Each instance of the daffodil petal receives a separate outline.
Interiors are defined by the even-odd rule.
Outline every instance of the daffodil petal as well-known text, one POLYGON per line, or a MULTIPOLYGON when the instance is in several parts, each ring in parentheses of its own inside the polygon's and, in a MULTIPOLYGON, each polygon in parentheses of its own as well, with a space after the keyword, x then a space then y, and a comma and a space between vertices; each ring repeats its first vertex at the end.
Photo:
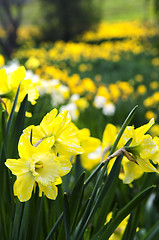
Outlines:
POLYGON ((30 125, 30 126, 24 129, 23 132, 24 135, 30 138, 31 132, 32 130, 32 142, 33 146, 35 144, 40 140, 46 137, 46 133, 44 132, 43 128, 40 127, 42 126, 37 125, 39 126, 30 125))
POLYGON ((38 100, 39 94, 39 93, 36 87, 33 82, 29 79, 25 79, 27 80, 23 80, 20 87, 20 92, 19 96, 20 95, 24 94, 23 95, 22 97, 24 98, 27 93, 28 95, 28 101, 31 102, 32 105, 35 105, 36 103, 37 98, 38 100))
POLYGON ((52 129, 52 133, 57 136, 55 137, 58 138, 61 134, 68 126, 70 123, 71 119, 69 114, 68 111, 62 111, 55 119, 51 125, 50 126, 52 129))
POLYGON ((101 141, 98 139, 93 137, 89 137, 89 138, 83 141, 81 145, 82 145, 82 147, 86 153, 90 153, 94 151, 96 150, 94 149, 96 149, 101 145, 101 141))
POLYGON ((60 176, 64 176, 65 175, 69 172, 70 172, 70 171, 72 167, 72 165, 70 161, 65 159, 65 157, 61 158, 63 157, 59 157, 58 159, 61 165, 60 170, 59 169, 60 176))
POLYGON ((127 161, 123 166, 124 171, 123 180, 124 183, 127 184, 131 183, 133 180, 138 178, 142 176, 141 175, 145 172, 144 171, 141 167, 140 169, 139 167, 136 163, 129 161, 127 161))
POLYGON ((18 175, 23 174, 27 172, 29 172, 30 168, 29 170, 30 166, 30 163, 24 159, 7 159, 5 163, 6 166, 11 170, 14 175, 18 175))
POLYGON ((8 82, 11 89, 17 89, 21 81, 25 78, 26 72, 25 68, 22 66, 20 67, 13 72, 9 74, 8 78, 8 82))
POLYGON ((30 141, 30 137, 26 136, 28 135, 22 134, 20 138, 18 146, 19 156, 22 158, 27 159, 31 159, 32 157, 33 151, 34 153, 34 148, 31 144, 30 141))
POLYGON ((158 173, 157 169, 151 164, 149 160, 140 158, 139 156, 137 159, 137 162, 142 170, 145 172, 154 172, 158 173))
POLYGON ((58 109, 54 109, 52 110, 44 116, 44 117, 40 124, 41 127, 46 134, 47 135, 51 135, 52 131, 52 124, 55 119, 56 116, 58 111, 56 110, 58 109))
POLYGON ((40 152, 44 153, 47 152, 51 152, 51 149, 54 144, 55 140, 55 137, 53 136, 46 138, 40 141, 39 140, 39 145, 37 141, 38 146, 37 144, 37 148, 40 152))
POLYGON ((30 199, 31 197, 31 196, 33 189, 35 183, 34 178, 30 172, 24 174, 18 175, 17 179, 14 184, 14 195, 18 197, 18 199, 22 202, 24 202, 30 199))
POLYGON ((90 130, 86 128, 85 128, 78 130, 78 131, 77 135, 78 133, 78 137, 81 141, 89 138, 90 136, 90 130))
POLYGON ((45 186, 41 184, 39 184, 39 188, 41 192, 45 192, 44 193, 47 197, 48 198, 52 200, 55 200, 57 196, 57 191, 58 193, 57 188, 54 184, 47 185, 45 186))
POLYGON ((58 141, 56 143, 56 148, 58 153, 61 154, 68 154, 66 153, 70 154, 71 153, 72 155, 76 154, 80 154, 84 153, 84 152, 83 148, 76 143, 73 143, 75 142, 65 140, 65 143, 62 139, 58 139, 58 141))
POLYGON ((151 127, 155 122, 153 117, 148 123, 142 126, 135 129, 135 138, 137 142, 140 142, 141 140, 141 136, 145 136, 144 135, 151 127))
POLYGON ((8 92, 9 90, 8 82, 6 70, 4 69, 0 69, 0 94, 8 92))
POLYGON ((112 146, 115 140, 117 134, 117 130, 116 126, 115 126, 112 124, 107 124, 106 126, 103 134, 102 145, 103 148, 110 146, 112 146))
POLYGON ((61 177, 58 177, 54 183, 56 185, 58 185, 62 183, 62 181, 61 177))
POLYGON ((99 156, 93 156, 93 153, 90 158, 90 154, 86 154, 84 153, 80 156, 81 158, 81 163, 84 168, 88 170, 90 170, 96 166, 96 165, 100 163, 101 159, 101 155, 99 156))
POLYGON ((156 153, 158 149, 158 147, 155 142, 150 135, 147 134, 145 135, 144 136, 141 146, 139 146, 139 151, 140 157, 144 159, 145 158, 149 158, 153 157, 152 155, 156 153))

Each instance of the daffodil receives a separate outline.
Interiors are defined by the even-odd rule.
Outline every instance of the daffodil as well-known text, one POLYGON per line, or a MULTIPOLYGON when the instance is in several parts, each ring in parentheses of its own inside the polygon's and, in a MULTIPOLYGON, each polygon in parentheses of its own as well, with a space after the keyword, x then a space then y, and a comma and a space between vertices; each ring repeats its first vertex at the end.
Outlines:
POLYGON ((134 126, 128 126, 125 131, 122 137, 121 142, 121 143, 125 143, 130 139, 132 138, 132 141, 129 147, 125 148, 131 155, 132 159, 135 161, 131 161, 131 160, 124 157, 122 164, 124 172, 123 179, 124 183, 130 183, 135 179, 139 177, 145 172, 154 172, 158 173, 158 171, 155 167, 149 160, 153 161, 153 159, 155 164, 156 162, 156 156, 158 155, 159 149, 157 142, 158 141, 154 139, 148 134, 146 134, 147 132, 154 123, 154 119, 150 119, 149 123, 135 129, 134 130, 134 126))
POLYGON ((19 154, 20 158, 18 159, 6 159, 5 165, 11 170, 13 174, 17 176, 17 178, 14 184, 14 195, 18 197, 19 200, 23 202, 29 200, 31 197, 33 190, 38 183, 39 189, 39 196, 42 196, 42 192, 50 199, 54 200, 57 195, 57 189, 56 185, 62 183, 61 176, 65 175, 69 172, 71 168, 71 164, 69 160, 61 158, 56 156, 56 154, 51 151, 52 143, 52 138, 54 137, 49 137, 41 142, 37 147, 33 146, 30 142, 30 139, 24 135, 22 135, 19 142, 18 147, 19 154))
POLYGON ((33 83, 30 79, 25 79, 26 71, 24 67, 19 67, 18 69, 11 73, 7 76, 6 70, 5 69, 1 69, 0 72, 0 96, 4 104, 3 105, 7 110, 8 113, 10 113, 15 97, 18 87, 20 84, 20 89, 18 97, 18 103, 17 101, 16 111, 18 111, 20 104, 23 100, 26 94, 28 94, 28 101, 30 101, 33 106, 36 102, 37 97, 38 99, 39 94, 37 89, 33 83))
POLYGON ((37 126, 32 125, 23 130, 23 134, 28 137, 30 136, 31 131, 32 129, 32 139, 33 145, 37 145, 38 144, 45 139, 50 138, 51 136, 52 147, 52 151, 61 155, 69 154, 70 155, 74 155, 83 153, 83 150, 78 139, 76 130, 72 127, 71 119, 69 114, 68 111, 63 111, 57 115, 57 109, 53 109, 53 110, 46 114, 39 125, 37 126))
POLYGON ((82 166, 88 170, 90 170, 99 163, 100 163, 101 159, 101 141, 97 138, 91 137, 90 134, 90 130, 86 128, 83 129, 77 130, 77 135, 80 141, 80 144, 84 151, 84 153, 80 155, 81 162, 82 166))
POLYGON ((110 123, 108 123, 105 128, 104 131, 102 141, 102 145, 103 159, 106 159, 110 150, 114 143, 117 135, 118 131, 117 127, 110 123))
POLYGON ((154 123, 154 119, 150 119, 149 123, 135 129, 134 126, 128 126, 125 130, 117 146, 115 153, 108 157, 109 149, 113 144, 116 138, 118 131, 116 127, 111 124, 107 124, 103 135, 102 148, 103 155, 102 159, 105 161, 109 161, 108 166, 108 174, 113 166, 115 160, 115 156, 124 155, 122 162, 122 169, 118 177, 128 184, 134 180, 142 176, 144 172, 154 172, 158 173, 158 171, 154 165, 149 161, 151 160, 156 165, 159 161, 158 159, 159 155, 159 138, 155 137, 154 140, 147 132, 151 127, 154 123), (124 146, 131 138, 132 140, 129 147, 124 147, 124 146))
MULTIPOLYGON (((110 123, 108 123, 105 128, 104 131, 102 141, 102 160, 108 159, 107 158, 112 147, 114 143, 117 136, 119 130, 118 129, 116 126, 110 123)), ((115 161, 115 158, 112 158, 114 159, 110 159, 112 160, 108 162, 107 169, 108 175, 110 171, 111 170, 113 165, 115 161)), ((121 148, 124 145, 119 145, 118 143, 117 149, 121 148)), ((120 179, 122 175, 122 172, 120 172, 119 177, 120 179)))

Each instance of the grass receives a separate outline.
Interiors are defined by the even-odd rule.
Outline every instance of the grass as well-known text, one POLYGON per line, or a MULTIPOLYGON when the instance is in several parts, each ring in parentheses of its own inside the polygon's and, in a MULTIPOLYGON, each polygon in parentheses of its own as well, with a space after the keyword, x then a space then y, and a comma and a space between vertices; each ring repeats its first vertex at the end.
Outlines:
MULTIPOLYGON (((108 21, 114 21, 137 20, 135 19, 143 20, 152 19, 154 15, 153 10, 153 0, 114 0, 116 1, 108 0, 104 0, 100 1, 98 0, 100 5, 101 3, 103 6, 103 20, 108 21)), ((23 8, 23 23, 25 24, 29 24, 40 23, 41 10, 40 5, 40 0, 34 0, 36 1, 31 1, 26 4, 23 8)))
POLYGON ((113 1, 109 0, 105 0, 103 4, 104 6, 104 12, 103 19, 107 21, 116 21, 129 20, 133 20, 140 19, 138 20, 151 19, 153 16, 153 0, 139 0, 141 1, 135 0, 132 1, 128 0, 117 0, 113 1))

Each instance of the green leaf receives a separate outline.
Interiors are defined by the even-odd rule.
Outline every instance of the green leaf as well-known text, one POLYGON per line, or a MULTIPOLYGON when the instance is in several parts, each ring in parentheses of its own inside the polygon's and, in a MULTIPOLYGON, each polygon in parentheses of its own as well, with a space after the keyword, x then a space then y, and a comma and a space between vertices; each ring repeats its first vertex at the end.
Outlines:
POLYGON ((61 222, 63 218, 63 213, 62 211, 61 215, 60 215, 52 228, 49 233, 45 240, 51 240, 54 233, 61 222))
POLYGON ((75 224, 76 221, 78 217, 80 206, 81 208, 82 198, 83 198, 84 186, 85 172, 83 172, 77 181, 73 189, 69 199, 70 213, 71 230, 71 232, 73 231, 75 224))
POLYGON ((128 126, 132 119, 137 109, 138 105, 134 107, 127 117, 122 126, 113 145, 109 154, 109 156, 114 152, 121 137, 126 127, 128 126))
POLYGON ((158 239, 159 233, 159 219, 154 226, 146 233, 142 239, 143 240, 151 240, 158 239))
POLYGON ((19 235, 19 240, 24 240, 24 235, 26 240, 27 235, 26 231, 28 230, 28 218, 29 204, 31 202, 27 201, 29 202, 25 202, 24 205, 24 209, 22 219, 20 230, 19 235))
POLYGON ((28 95, 26 95, 22 102, 17 115, 10 135, 8 141, 9 148, 8 151, 8 156, 6 157, 15 157, 16 154, 17 156, 17 147, 20 136, 22 133, 24 126, 25 116, 27 105, 27 103, 28 95))
MULTIPOLYGON (((102 201, 106 196, 109 198, 108 193, 109 193, 109 189, 112 189, 113 184, 116 179, 118 176, 120 169, 121 159, 122 161, 123 156, 118 156, 116 160, 106 181, 94 204, 91 205, 92 208, 89 208, 86 216, 83 216, 83 218, 80 225, 79 230, 75 236, 77 237, 73 239, 79 240, 81 239, 88 224, 90 220, 93 215, 97 210, 100 206, 102 201)), ((93 192, 97 192, 97 187, 95 187, 93 192)), ((94 200, 93 198, 92 200, 94 200)), ((100 222, 100 219, 99 220, 100 222)))
POLYGON ((101 162, 97 167, 86 180, 85 183, 85 188, 93 178, 105 164, 104 162, 101 162))
POLYGON ((65 235, 66 240, 70 240, 70 218, 69 209, 69 205, 68 200, 67 193, 64 193, 64 221, 65 235))
POLYGON ((32 239, 36 239, 34 240, 38 239, 40 226, 42 213, 43 209, 43 196, 40 200, 40 205, 39 203, 40 207, 39 205, 39 210, 37 214, 36 221, 35 229, 34 234, 34 238, 32 239))
POLYGON ((77 155, 76 157, 75 164, 75 180, 77 180, 79 178, 83 171, 83 166, 82 168, 80 156, 81 155, 77 155))
POLYGON ((148 197, 150 193, 154 190, 155 186, 151 186, 141 192, 135 197, 123 208, 119 211, 112 221, 105 226, 105 230, 101 237, 98 239, 102 240, 109 239, 109 238, 113 233, 117 227, 124 219, 126 217, 144 200, 148 197))
POLYGON ((20 227, 21 225, 21 221, 23 212, 24 204, 22 203, 18 203, 16 206, 16 208, 14 216, 13 226, 12 231, 12 235, 11 239, 14 240, 14 239, 18 239, 20 227))
POLYGON ((98 188, 100 180, 102 176, 103 175, 98 175, 98 178, 95 185, 90 198, 88 201, 88 203, 81 219, 79 222, 79 223, 76 228, 72 238, 74 240, 80 239, 81 235, 83 235, 83 234, 85 230, 87 221, 91 211, 91 209, 95 200, 96 196, 98 192, 98 188))
POLYGON ((12 123, 15 110, 18 99, 19 92, 20 88, 20 84, 19 84, 16 95, 14 101, 11 112, 9 118, 7 125, 6 132, 6 142, 8 137, 10 130, 10 128, 12 123))
MULTIPOLYGON (((75 185, 69 198, 69 203, 70 221, 70 225, 71 233, 73 232, 76 227, 76 224, 78 220, 78 218, 80 211, 81 206, 83 197, 84 187, 85 172, 83 172, 77 181, 75 185)), ((62 224, 60 230, 59 229, 59 234, 58 239, 64 239, 64 224, 62 224)))
POLYGON ((138 212, 139 212, 140 215, 140 211, 138 211, 137 212, 138 208, 137 208, 135 212, 132 212, 132 213, 129 218, 129 220, 127 224, 126 228, 122 237, 122 240, 134 240, 136 231, 138 216, 138 212))
POLYGON ((6 137, 6 126, 7 116, 8 116, 6 112, 7 111, 2 111, 2 140, 4 141, 6 137))

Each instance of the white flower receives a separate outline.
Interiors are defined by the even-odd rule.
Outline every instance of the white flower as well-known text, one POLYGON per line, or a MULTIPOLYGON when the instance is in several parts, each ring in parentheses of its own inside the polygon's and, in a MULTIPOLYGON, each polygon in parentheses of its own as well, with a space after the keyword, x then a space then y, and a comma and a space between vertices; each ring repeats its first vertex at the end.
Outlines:
POLYGON ((106 102, 106 98, 102 96, 95 96, 94 100, 94 104, 96 108, 102 108, 106 102))
POLYGON ((105 104, 103 108, 103 111, 102 111, 104 115, 109 116, 113 116, 115 112, 115 105, 112 103, 107 103, 109 104, 105 104))
POLYGON ((70 98, 71 103, 72 102, 77 102, 75 101, 79 100, 80 97, 79 94, 73 94, 70 98))

